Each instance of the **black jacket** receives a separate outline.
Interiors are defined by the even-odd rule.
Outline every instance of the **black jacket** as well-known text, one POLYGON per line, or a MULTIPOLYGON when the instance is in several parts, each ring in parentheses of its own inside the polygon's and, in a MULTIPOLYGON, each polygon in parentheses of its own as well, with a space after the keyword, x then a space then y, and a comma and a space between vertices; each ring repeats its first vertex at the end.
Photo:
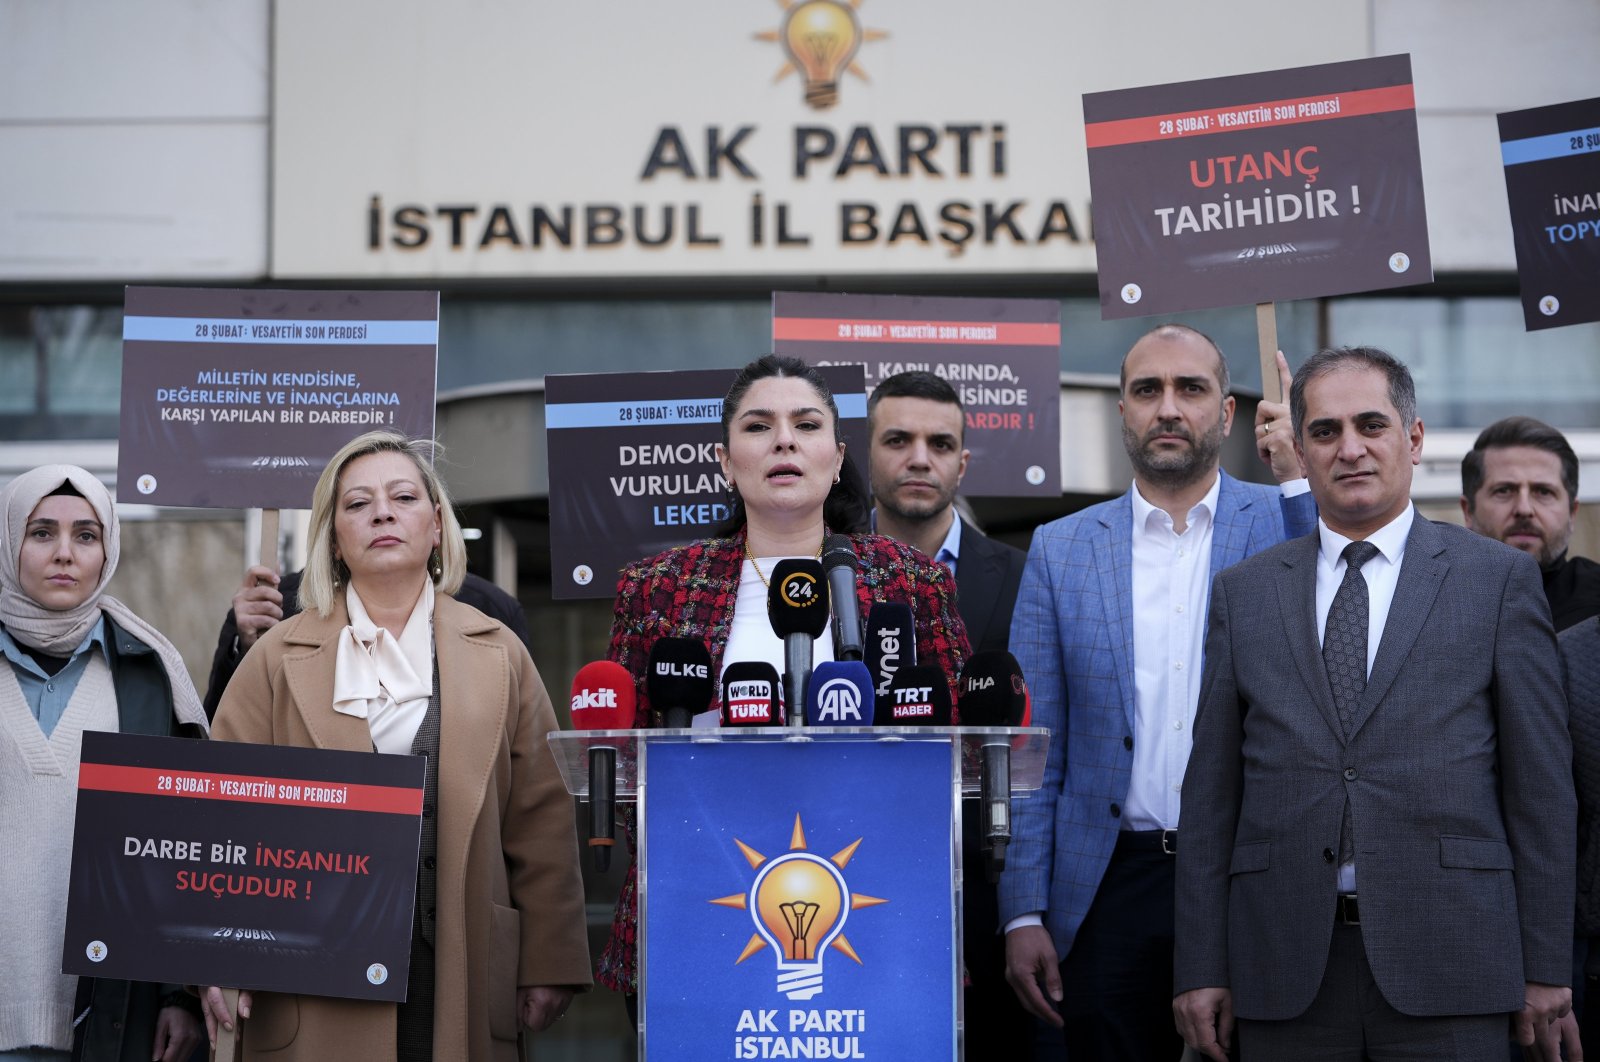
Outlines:
MULTIPOLYGON (((177 985, 81 977, 73 1012, 86 1015, 75 1030, 73 1057, 91 1062, 146 1062, 151 1056, 158 1014, 164 1000, 199 1015, 199 1001, 177 985)), ((110 668, 117 700, 119 733, 201 738, 198 728, 178 723, 173 714, 170 682, 156 652, 107 618, 110 668)))

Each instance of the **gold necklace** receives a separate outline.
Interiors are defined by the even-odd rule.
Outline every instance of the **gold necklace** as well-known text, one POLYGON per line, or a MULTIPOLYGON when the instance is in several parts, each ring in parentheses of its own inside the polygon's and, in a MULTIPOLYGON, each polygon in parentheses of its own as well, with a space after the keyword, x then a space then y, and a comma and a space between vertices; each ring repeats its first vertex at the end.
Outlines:
MULTIPOLYGON (((770 589, 770 582, 768 577, 760 568, 755 556, 752 552, 747 535, 744 547, 745 558, 748 559, 764 586, 770 589)), ((820 543, 814 557, 820 560, 822 553, 822 546, 820 543)))

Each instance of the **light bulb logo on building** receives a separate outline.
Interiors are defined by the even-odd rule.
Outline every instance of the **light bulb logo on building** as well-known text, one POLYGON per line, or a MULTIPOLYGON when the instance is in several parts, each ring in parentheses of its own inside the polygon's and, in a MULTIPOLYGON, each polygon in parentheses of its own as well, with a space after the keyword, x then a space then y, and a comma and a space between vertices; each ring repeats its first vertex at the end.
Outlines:
POLYGON ((823 990, 823 955, 830 946, 859 964, 862 960, 842 932, 850 912, 889 901, 851 892, 843 873, 861 842, 860 837, 827 860, 808 851, 800 815, 796 814, 789 851, 771 859, 735 838, 735 842, 757 875, 747 891, 711 900, 712 904, 749 911, 756 930, 735 962, 736 966, 768 946, 776 952, 776 988, 792 1000, 808 1000, 823 990))
POLYGON ((855 11, 864 0, 781 0, 785 14, 778 30, 757 32, 756 39, 782 44, 789 58, 774 79, 775 83, 799 69, 805 80, 804 98, 807 105, 819 110, 830 108, 838 102, 840 76, 846 71, 863 81, 870 81, 865 70, 853 60, 862 43, 885 39, 889 34, 880 30, 863 28, 855 11))

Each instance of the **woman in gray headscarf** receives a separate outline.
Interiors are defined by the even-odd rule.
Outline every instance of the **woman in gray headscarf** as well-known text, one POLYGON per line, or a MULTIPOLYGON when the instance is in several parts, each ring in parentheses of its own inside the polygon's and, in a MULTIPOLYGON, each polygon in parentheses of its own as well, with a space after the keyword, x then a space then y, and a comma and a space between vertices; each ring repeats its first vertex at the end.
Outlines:
POLYGON ((29 855, 0 861, 0 940, 5 941, 6 987, 0 1002, 0 1060, 65 1060, 70 1048, 81 1058, 185 1061, 201 1040, 197 1001, 176 986, 75 978, 60 974, 81 741, 84 730, 200 737, 207 729, 203 708, 177 650, 157 631, 105 591, 120 558, 119 526, 111 496, 96 478, 74 465, 46 465, 24 473, 0 492, 0 851, 29 855))

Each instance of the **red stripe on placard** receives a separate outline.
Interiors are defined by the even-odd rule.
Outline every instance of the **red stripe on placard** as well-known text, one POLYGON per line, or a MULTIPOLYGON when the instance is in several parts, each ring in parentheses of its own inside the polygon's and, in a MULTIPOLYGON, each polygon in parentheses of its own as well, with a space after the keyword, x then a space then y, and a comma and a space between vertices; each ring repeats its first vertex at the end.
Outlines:
POLYGON ((288 806, 408 815, 420 815, 423 797, 421 788, 412 788, 341 783, 297 779, 84 763, 79 771, 79 789, 156 796, 168 796, 288 806))
POLYGON ((773 320, 773 339, 780 340, 855 343, 979 344, 1003 346, 1060 346, 1060 324, 1009 322, 975 322, 779 317, 773 320))
POLYGON ((1406 84, 1233 106, 1212 108, 1093 123, 1086 126, 1087 145, 1090 149, 1127 144, 1175 140, 1204 135, 1369 115, 1415 109, 1413 85, 1406 84), (1330 103, 1337 109, 1325 110, 1330 103))

